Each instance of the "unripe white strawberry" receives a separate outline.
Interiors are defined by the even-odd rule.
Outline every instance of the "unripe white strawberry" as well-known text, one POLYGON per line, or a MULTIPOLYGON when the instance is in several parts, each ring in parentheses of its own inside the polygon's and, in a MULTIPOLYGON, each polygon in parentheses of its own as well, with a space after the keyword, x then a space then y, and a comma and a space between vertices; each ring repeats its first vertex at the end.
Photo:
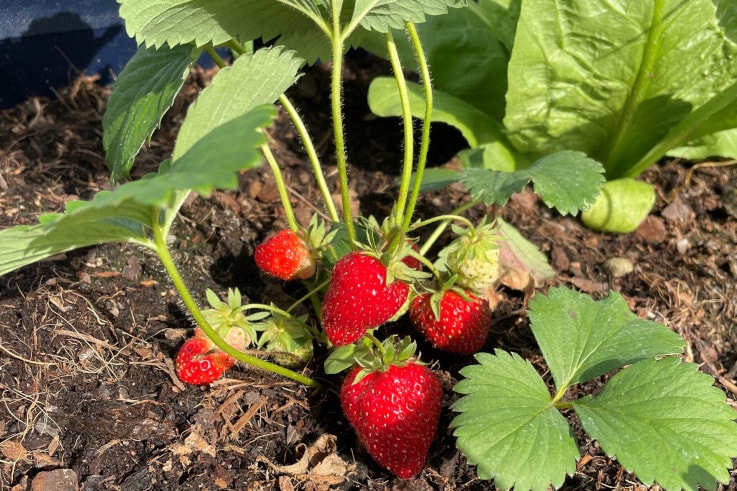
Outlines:
POLYGON ((480 294, 485 293, 499 278, 499 257, 500 249, 498 243, 501 237, 495 234, 495 224, 483 224, 474 229, 466 229, 454 226, 453 230, 458 236, 453 242, 440 252, 441 268, 453 275, 458 275, 454 284, 480 294))

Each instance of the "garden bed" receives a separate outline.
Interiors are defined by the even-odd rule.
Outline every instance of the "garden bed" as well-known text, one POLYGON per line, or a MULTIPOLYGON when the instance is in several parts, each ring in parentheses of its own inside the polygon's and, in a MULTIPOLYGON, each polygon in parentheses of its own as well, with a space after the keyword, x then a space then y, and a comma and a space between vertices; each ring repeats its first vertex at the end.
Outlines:
MULTIPOLYGON (((325 377, 321 366, 327 353, 319 351, 304 372, 325 384, 327 391, 316 390, 240 365, 209 387, 184 386, 175 376, 172 358, 193 327, 156 256, 136 246, 106 245, 67 253, 0 277, 0 434, 1 488, 24 490, 51 470, 70 469, 84 490, 259 489, 369 489, 456 490, 493 489, 490 483, 478 480, 457 449, 449 425, 458 370, 472 359, 454 359, 420 342, 420 352, 442 381, 444 395, 439 432, 431 448, 426 467, 415 479, 403 481, 382 470, 359 446, 340 410, 337 393, 342 377, 325 377)), ((545 253, 557 273, 549 285, 564 285, 600 298, 612 290, 621 293, 637 316, 665 324, 687 340, 686 358, 714 377, 732 405, 737 407, 737 172, 734 167, 665 160, 642 175, 657 188, 658 199, 650 216, 634 234, 602 234, 585 229, 576 218, 564 217, 547 208, 531 191, 518 194, 499 212, 545 253), (623 275, 606 266, 610 258, 623 258, 623 275)), ((88 79, 79 79, 55 100, 31 99, 0 114, 0 227, 36 222, 39 213, 60 212, 69 199, 85 199, 110 186, 101 143, 101 118, 109 91, 88 79)), ((253 248, 274 229, 286 226, 274 180, 266 166, 241 173, 238 190, 191 198, 183 207, 173 235, 175 257, 201 305, 206 287, 222 295, 235 286, 252 301, 278 302, 301 296, 298 286, 263 277, 252 262, 253 248)), ((397 120, 375 118, 365 105, 365 92, 372 77, 390 72, 386 63, 370 57, 352 58, 346 68, 346 122, 355 206, 365 215, 386 216, 394 200, 401 156, 401 126, 397 120)), ((518 284, 499 288, 499 302, 485 352, 500 348, 518 353, 546 371, 524 314, 531 292, 518 284)), ((271 129, 272 148, 283 169, 297 217, 306 224, 313 212, 321 211, 311 172, 288 118, 282 114, 271 129)), ((332 155, 328 67, 312 67, 289 92, 324 156, 332 155)), ((583 458, 563 489, 643 489, 642 485, 581 432, 576 432, 583 458)), ((136 160, 134 178, 151 171, 170 151, 185 108, 213 74, 195 70, 158 132, 136 160)), ((452 155, 464 145, 456 131, 438 124, 433 131, 430 165, 454 165, 452 155)), ((468 198, 461 188, 452 187, 421 197, 418 216, 446 214, 468 198)), ((382 328, 392 332, 411 332, 407 322, 402 320, 382 328)), ((488 210, 471 210, 478 217, 488 210)), ((737 489, 734 477, 728 488, 737 489)))

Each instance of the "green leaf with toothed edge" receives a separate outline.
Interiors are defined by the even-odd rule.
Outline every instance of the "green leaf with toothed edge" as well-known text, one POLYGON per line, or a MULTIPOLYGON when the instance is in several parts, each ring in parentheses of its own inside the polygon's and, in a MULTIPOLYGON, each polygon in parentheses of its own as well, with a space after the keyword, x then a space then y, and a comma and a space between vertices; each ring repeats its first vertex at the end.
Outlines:
POLYGON ((681 336, 660 324, 640 318, 630 311, 626 302, 618 292, 611 292, 603 300, 595 301, 587 295, 562 287, 548 289, 547 296, 539 293, 529 302, 530 327, 548 365, 558 391, 564 390, 571 385, 586 381, 642 359, 681 353, 685 343, 681 336))
POLYGON ((700 371, 696 364, 681 362, 678 358, 670 357, 660 360, 649 359, 638 362, 624 369, 612 377, 598 396, 590 395, 574 402, 573 406, 587 433, 597 440, 608 455, 616 456, 619 462, 646 484, 656 482, 666 490, 680 490, 715 489, 718 481, 726 485, 730 480, 730 470, 733 466, 732 457, 737 456, 737 428, 735 411, 725 401, 725 394, 713 385, 713 378, 700 371))
POLYGON ((567 421, 553 405, 547 386, 533 366, 518 355, 496 349, 495 354, 481 353, 476 355, 477 364, 465 366, 460 372, 463 377, 454 390, 464 395, 452 405, 452 409, 459 413, 451 423, 458 446, 471 464, 476 465, 479 478, 493 479, 497 489, 520 489, 547 490, 549 486, 559 487, 568 475, 574 474, 579 453, 578 447, 567 421))

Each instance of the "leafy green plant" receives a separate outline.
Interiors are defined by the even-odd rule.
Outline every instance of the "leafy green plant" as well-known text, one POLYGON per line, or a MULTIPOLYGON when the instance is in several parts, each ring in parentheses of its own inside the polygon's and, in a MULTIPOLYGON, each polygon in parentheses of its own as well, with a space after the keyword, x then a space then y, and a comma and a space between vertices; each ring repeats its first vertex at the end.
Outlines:
MULTIPOLYGON (((458 127, 471 148, 459 154, 466 167, 512 172, 523 169, 542 156, 565 150, 576 150, 603 164, 608 183, 602 196, 583 218, 590 227, 610 231, 625 232, 633 230, 651 209, 655 195, 650 187, 635 184, 633 179, 666 154, 694 159, 716 156, 737 157, 737 13, 733 1, 628 0, 614 5, 604 0, 589 2, 541 0, 480 0, 420 26, 420 34, 425 40, 436 89, 434 119, 458 127)), ((376 79, 371 86, 369 102, 373 111, 382 116, 399 115, 395 88, 388 79, 376 79)), ((410 85, 415 116, 422 116, 422 88, 410 85)))
POLYGON ((546 295, 537 295, 530 303, 529 315, 531 327, 549 369, 552 382, 546 382, 528 361, 502 350, 476 354, 478 364, 466 366, 460 373, 465 377, 454 389, 463 395, 452 408, 459 413, 452 422, 459 446, 471 462, 477 464, 479 477, 494 480, 496 487, 541 490, 561 486, 566 476, 575 473, 579 450, 565 415, 573 411, 588 434, 597 440, 606 453, 614 456, 645 483, 656 481, 664 489, 715 489, 716 483, 729 481, 730 457, 737 449, 737 429, 734 411, 724 403, 724 394, 714 386, 711 377, 699 372, 697 365, 683 362, 673 355, 681 352, 685 342, 679 336, 662 325, 640 319, 629 311, 623 298, 615 292, 597 303, 588 297, 564 288, 551 288, 546 295), (604 375, 606 380, 600 392, 575 399, 566 394, 572 386, 596 380, 604 375))
MULTIPOLYGON (((428 67, 415 23, 463 4, 460 0, 341 1, 337 0, 272 0, 197 2, 190 0, 119 0, 126 27, 142 46, 118 78, 103 121, 106 158, 116 187, 85 202, 68 202, 65 213, 40 216, 39 223, 0 230, 0 275, 66 250, 107 242, 133 243, 156 252, 197 327, 178 355, 183 376, 192 383, 205 384, 219 376, 237 360, 317 388, 320 384, 297 368, 309 363, 316 342, 330 350, 323 367, 327 375, 349 370, 340 398, 350 423, 377 462, 404 479, 420 472, 439 419, 442 390, 432 371, 420 361, 410 336, 379 339, 381 325, 405 315, 415 298, 427 298, 422 314, 414 316, 419 333, 432 331, 435 346, 451 346, 465 354, 479 349, 489 327, 488 293, 496 284, 499 258, 541 260, 502 220, 495 220, 494 211, 531 182, 543 201, 563 213, 577 213, 596 199, 603 181, 601 165, 581 152, 568 150, 539 156, 512 174, 473 167, 453 176, 438 172, 424 180, 434 102, 428 67), (224 301, 208 290, 209 308, 201 311, 173 260, 167 240, 180 207, 192 192, 207 195, 214 189, 233 189, 238 172, 261 164, 263 158, 273 173, 290 230, 261 243, 258 261, 265 273, 302 282, 308 293, 288 307, 249 303, 234 289, 224 301), (342 58, 349 45, 372 39, 370 32, 381 34, 392 65, 405 136, 397 197, 389 217, 357 216, 351 211, 343 118, 342 58), (301 66, 318 58, 332 60, 331 106, 341 206, 337 209, 308 129, 284 92, 298 79, 301 66), (276 114, 273 104, 277 99, 301 137, 329 218, 329 224, 315 218, 305 227, 296 220, 281 171, 263 133, 276 114), (137 151, 148 140, 176 96, 191 65, 205 51, 221 68, 187 111, 170 158, 141 180, 126 182, 137 151), (463 182, 475 198, 447 215, 415 218, 416 201, 423 187, 442 186, 449 179, 463 182), (421 75, 422 111, 419 150, 415 151, 412 98, 391 29, 405 28, 421 75), (490 216, 475 224, 464 214, 470 207, 484 204, 490 208, 490 216), (453 239, 431 259, 429 252, 449 226, 453 239), (443 318, 457 308, 477 309, 479 315, 443 318), (252 40, 277 38, 273 45, 253 52, 252 40), (214 48, 229 48, 233 60, 225 62, 214 48), (451 291, 453 309, 443 308, 443 293, 451 291), (251 346, 264 350, 259 356, 243 352, 251 346), (387 454, 398 447, 412 451, 387 454)), ((552 398, 532 366, 515 356, 478 354, 482 368, 467 366, 457 390, 465 395, 455 406, 458 443, 483 478, 495 477, 499 486, 534 487, 560 485, 578 456, 560 412, 574 408, 589 432, 633 470, 672 488, 723 481, 729 456, 737 454, 733 417, 717 389, 703 389, 710 379, 674 358, 657 360, 679 352, 684 342, 667 328, 637 319, 616 294, 601 302, 564 290, 551 290, 548 297, 536 296, 530 313, 533 329, 552 373, 557 394, 552 398), (673 453, 654 460, 621 450, 639 422, 604 393, 571 402, 562 397, 570 386, 625 366, 607 385, 633 399, 663 406, 656 423, 675 417, 692 421, 694 413, 715 423, 701 427, 703 438, 685 443, 671 428, 660 436, 673 453), (526 478, 518 460, 505 460, 510 447, 519 455, 538 452, 551 462, 526 478), (540 445, 524 431, 505 426, 505 414, 546 436, 560 435, 559 445, 540 445), (711 401, 668 410, 670 393, 711 401), (621 417, 619 432, 606 431, 608 408, 621 417), (663 467, 694 465, 695 471, 666 477, 663 467), (476 423, 501 431, 493 434, 473 428, 476 423), (638 388, 631 378, 644 380, 649 389, 638 388), (507 360, 498 368, 489 360, 507 360), (699 456, 681 452, 697 449, 699 456), (659 373, 673 374, 664 381, 659 373)))

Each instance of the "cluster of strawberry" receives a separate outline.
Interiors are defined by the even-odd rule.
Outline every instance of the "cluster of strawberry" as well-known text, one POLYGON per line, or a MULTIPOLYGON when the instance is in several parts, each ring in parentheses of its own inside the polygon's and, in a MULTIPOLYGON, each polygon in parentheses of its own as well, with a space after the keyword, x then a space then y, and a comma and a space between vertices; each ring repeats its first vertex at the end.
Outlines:
MULTIPOLYGON (((343 383, 340 398, 346 417, 371 456, 380 464, 401 478, 411 478, 421 470, 436 430, 441 408, 442 388, 435 374, 416 358, 416 345, 407 338, 400 341, 394 336, 382 342, 374 337, 373 330, 408 313, 411 322, 418 332, 436 348, 461 355, 474 354, 485 344, 493 316, 486 296, 497 280, 499 248, 492 223, 466 229, 454 227, 457 238, 440 252, 436 262, 432 263, 423 258, 416 244, 402 236, 391 251, 392 238, 379 227, 368 232, 383 238, 368 246, 360 245, 337 260, 330 271, 322 271, 323 255, 331 249, 331 234, 326 237, 324 226, 313 223, 308 231, 281 230, 256 248, 254 258, 259 268, 266 273, 286 281, 316 279, 312 285, 323 284, 321 275, 330 277, 321 302, 321 321, 323 334, 336 349, 333 353, 350 360, 340 368, 353 367, 343 383)), ((197 341, 213 354, 202 373, 220 373, 233 364, 225 354, 203 341, 197 341)), ((183 348, 179 357, 191 359, 194 350, 183 348)), ((253 322, 245 338, 255 338, 253 322)), ((227 330, 222 338, 229 342, 227 330)), ((203 366, 205 358, 199 358, 198 363, 203 366)), ((219 326, 228 324, 219 318, 219 326)))

